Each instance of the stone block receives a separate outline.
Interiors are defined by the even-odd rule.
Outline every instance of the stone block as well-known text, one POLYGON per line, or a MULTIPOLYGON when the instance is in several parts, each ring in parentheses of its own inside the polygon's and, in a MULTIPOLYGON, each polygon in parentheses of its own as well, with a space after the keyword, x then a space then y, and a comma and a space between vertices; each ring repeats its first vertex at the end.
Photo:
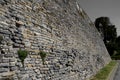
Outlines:
POLYGON ((0 68, 0 73, 7 72, 9 71, 9 68, 0 68))
POLYGON ((15 48, 19 48, 20 44, 16 43, 14 43, 13 46, 15 48))
POLYGON ((19 69, 18 68, 13 66, 11 67, 10 68, 11 71, 15 71, 19 69))
POLYGON ((31 64, 27 64, 27 67, 30 68, 34 65, 31 64))
POLYGON ((9 67, 9 63, 0 63, 0 67, 9 67))
POLYGON ((16 61, 15 58, 10 58, 9 61, 11 62, 15 62, 16 61))
POLYGON ((12 67, 15 66, 15 62, 11 62, 8 64, 12 67))
POLYGON ((4 54, 4 57, 8 58, 13 57, 13 54, 11 53, 7 54, 4 54))
POLYGON ((0 60, 3 59, 4 54, 3 53, 2 55, 0 51, 0 60))
POLYGON ((42 74, 40 74, 35 77, 39 78, 42 78, 43 77, 42 74))
POLYGON ((10 35, 11 33, 7 30, 0 30, 0 33, 10 35))
POLYGON ((15 40, 16 43, 21 44, 23 42, 20 40, 15 40))
POLYGON ((9 63, 9 58, 5 58, 7 59, 2 59, 2 62, 5 63, 9 63))
POLYGON ((25 18, 23 15, 17 14, 17 16, 19 19, 20 20, 24 20, 25 18))

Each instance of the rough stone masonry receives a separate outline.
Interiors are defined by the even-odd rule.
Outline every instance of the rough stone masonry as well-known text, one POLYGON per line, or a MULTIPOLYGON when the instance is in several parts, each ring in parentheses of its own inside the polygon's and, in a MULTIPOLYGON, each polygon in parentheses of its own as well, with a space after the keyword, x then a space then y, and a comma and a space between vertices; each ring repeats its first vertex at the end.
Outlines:
POLYGON ((94 75, 111 60, 109 55, 105 47, 101 37, 96 29, 94 25, 90 20, 86 13, 84 11, 80 6, 80 0, 0 0, 0 34, 3 38, 2 42, 0 44, 0 80, 84 80, 88 79, 94 75), (17 50, 21 49, 29 51, 29 53, 27 57, 24 62, 24 67, 22 67, 22 63, 18 57, 17 50), (43 66, 41 58, 38 54, 39 51, 43 51, 47 52, 47 56, 45 59, 45 63, 43 66))

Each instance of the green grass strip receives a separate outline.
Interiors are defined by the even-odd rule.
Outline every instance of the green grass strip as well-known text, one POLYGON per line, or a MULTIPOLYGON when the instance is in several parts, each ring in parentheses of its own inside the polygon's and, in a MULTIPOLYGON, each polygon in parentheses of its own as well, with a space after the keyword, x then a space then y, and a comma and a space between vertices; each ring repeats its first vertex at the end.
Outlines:
POLYGON ((90 80, 106 80, 112 70, 117 63, 117 62, 112 60, 112 61, 99 71, 98 74, 97 74, 90 80))

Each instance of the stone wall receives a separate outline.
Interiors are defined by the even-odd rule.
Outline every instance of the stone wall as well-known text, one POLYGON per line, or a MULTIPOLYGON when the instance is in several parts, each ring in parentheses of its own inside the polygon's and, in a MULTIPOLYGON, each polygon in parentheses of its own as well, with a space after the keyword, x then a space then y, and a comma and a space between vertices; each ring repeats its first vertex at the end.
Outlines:
POLYGON ((97 71, 107 64, 111 60, 109 55, 99 34, 94 25, 90 20, 86 13, 84 11, 80 6, 79 1, 81 0, 26 0, 0 0, 0 34, 3 38, 2 42, 0 44, 0 80, 3 80, 7 78, 7 80, 62 80, 82 80, 89 79, 89 78, 97 73, 97 71), (29 51, 29 53, 27 57, 24 62, 25 67, 23 67, 19 58, 17 52, 20 48, 21 49, 29 51), (47 52, 47 56, 45 59, 45 63, 43 66, 42 61, 40 55, 38 55, 38 51, 42 51, 47 52))

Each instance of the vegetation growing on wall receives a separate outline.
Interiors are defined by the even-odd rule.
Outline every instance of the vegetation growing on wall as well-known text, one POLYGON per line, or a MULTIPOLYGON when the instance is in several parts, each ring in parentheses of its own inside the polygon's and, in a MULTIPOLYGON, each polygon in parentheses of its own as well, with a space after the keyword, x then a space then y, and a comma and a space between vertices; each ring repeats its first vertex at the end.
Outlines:
POLYGON ((21 62, 24 68, 24 61, 28 54, 28 51, 24 50, 20 50, 22 49, 18 50, 18 56, 21 61, 21 62))
POLYGON ((47 55, 47 52, 41 51, 37 54, 39 54, 42 60, 43 66, 45 63, 45 59, 47 55))

